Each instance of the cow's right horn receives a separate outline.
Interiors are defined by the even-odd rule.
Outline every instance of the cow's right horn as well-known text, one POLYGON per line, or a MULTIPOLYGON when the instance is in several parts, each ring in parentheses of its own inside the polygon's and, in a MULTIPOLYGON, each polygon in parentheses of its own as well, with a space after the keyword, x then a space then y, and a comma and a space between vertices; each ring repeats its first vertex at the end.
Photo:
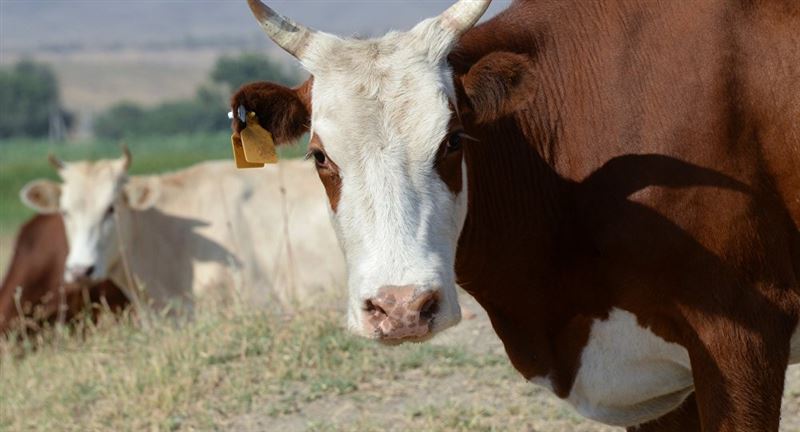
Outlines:
POLYGON ((442 27, 453 32, 457 35, 461 35, 474 26, 486 11, 491 3, 491 0, 460 0, 453 5, 439 17, 442 27))
POLYGON ((298 24, 274 11, 259 0, 248 0, 248 4, 263 30, 275 43, 299 60, 303 59, 304 52, 316 34, 316 31, 298 24))
POLYGON ((125 144, 124 142, 120 144, 120 148, 123 154, 124 162, 124 169, 127 170, 129 169, 132 163, 132 155, 126 143, 125 144))

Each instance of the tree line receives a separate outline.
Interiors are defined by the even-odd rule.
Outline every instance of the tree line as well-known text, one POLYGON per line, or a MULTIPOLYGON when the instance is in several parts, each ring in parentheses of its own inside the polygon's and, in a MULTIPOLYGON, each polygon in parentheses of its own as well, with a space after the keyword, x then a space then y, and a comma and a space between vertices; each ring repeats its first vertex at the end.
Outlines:
MULTIPOLYGON (((258 54, 243 54, 238 56, 223 56, 217 60, 206 82, 198 88, 194 96, 190 99, 168 102, 152 107, 143 107, 132 102, 120 102, 97 117, 94 123, 94 133, 98 138, 119 139, 135 136, 150 136, 210 132, 228 130, 230 123, 226 116, 228 99, 233 91, 248 82, 266 80, 293 86, 300 81, 300 74, 270 60, 267 56, 258 54)), ((45 64, 23 59, 13 66, 0 68, 0 138, 29 137, 42 138, 52 134, 55 120, 68 129, 74 125, 74 115, 65 110, 60 99, 58 82, 52 68, 45 64)))

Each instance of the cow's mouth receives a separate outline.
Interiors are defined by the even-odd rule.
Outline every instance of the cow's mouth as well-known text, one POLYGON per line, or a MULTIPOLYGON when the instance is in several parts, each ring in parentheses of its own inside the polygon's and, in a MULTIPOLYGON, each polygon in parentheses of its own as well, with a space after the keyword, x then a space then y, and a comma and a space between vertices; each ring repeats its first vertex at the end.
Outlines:
POLYGON ((453 318, 445 321, 441 320, 438 315, 434 315, 428 320, 427 330, 424 334, 408 336, 399 338, 395 337, 387 337, 378 330, 375 331, 370 338, 378 341, 381 345, 390 346, 396 346, 407 343, 423 343, 428 341, 452 327, 458 324, 461 320, 461 314, 458 313, 457 318, 453 318))

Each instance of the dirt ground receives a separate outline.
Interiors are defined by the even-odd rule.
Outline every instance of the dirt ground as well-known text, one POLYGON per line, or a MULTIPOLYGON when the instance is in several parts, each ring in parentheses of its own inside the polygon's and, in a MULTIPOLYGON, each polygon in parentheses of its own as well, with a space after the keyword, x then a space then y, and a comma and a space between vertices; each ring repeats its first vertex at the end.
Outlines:
MULTIPOLYGON (((476 355, 495 355, 501 359, 498 365, 477 370, 473 368, 462 368, 440 375, 426 373, 424 368, 411 370, 397 376, 377 377, 353 392, 338 396, 325 397, 299 406, 296 411, 285 415, 266 414, 257 411, 237 418, 228 425, 229 430, 272 430, 289 431, 322 430, 403 430, 414 428, 425 430, 510 430, 568 432, 599 431, 620 431, 624 429, 605 426, 582 418, 567 405, 546 390, 528 383, 514 371, 507 362, 501 343, 492 330, 486 314, 474 300, 464 295, 462 302, 475 316, 434 339, 435 344, 465 347, 476 355)), ((783 407, 782 432, 800 432, 800 365, 789 369, 783 407)))

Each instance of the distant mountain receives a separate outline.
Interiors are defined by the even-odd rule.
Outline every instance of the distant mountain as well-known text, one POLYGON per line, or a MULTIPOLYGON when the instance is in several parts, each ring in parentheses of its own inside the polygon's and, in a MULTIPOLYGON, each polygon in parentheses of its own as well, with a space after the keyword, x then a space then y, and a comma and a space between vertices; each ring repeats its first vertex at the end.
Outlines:
MULTIPOLYGON (((174 44, 197 45, 236 43, 269 45, 258 29, 244 0, 0 0, 0 52, 33 52, 41 50, 78 50, 86 48, 133 47, 156 47, 174 44)), ((267 0, 268 4, 280 12, 314 28, 339 34, 368 36, 382 33, 390 29, 405 29, 424 18, 436 15, 452 4, 454 0, 267 0)), ((509 5, 511 0, 495 0, 488 16, 495 14, 509 5)))

